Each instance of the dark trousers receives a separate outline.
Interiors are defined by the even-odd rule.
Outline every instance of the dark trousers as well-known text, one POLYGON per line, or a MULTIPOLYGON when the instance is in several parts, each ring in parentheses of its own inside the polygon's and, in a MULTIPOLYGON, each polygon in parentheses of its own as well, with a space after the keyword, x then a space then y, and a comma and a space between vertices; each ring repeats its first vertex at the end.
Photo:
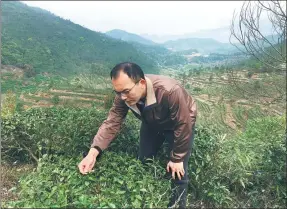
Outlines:
MULTIPOLYGON (((174 137, 174 131, 169 131, 159 132, 153 129, 144 123, 142 123, 140 131, 140 141, 139 154, 138 158, 145 164, 147 158, 154 158, 161 147, 165 140, 168 142, 169 154, 172 149, 174 137)), ((192 135, 190 141, 189 148, 190 148, 188 153, 185 157, 183 162, 185 174, 180 181, 175 173, 175 179, 171 180, 171 186, 172 192, 168 206, 168 207, 172 207, 177 203, 181 209, 186 207, 186 201, 188 185, 188 161, 190 157, 191 152, 194 138, 194 126, 191 131, 192 131, 192 135)), ((169 173, 170 179, 171 177, 171 169, 169 173)))

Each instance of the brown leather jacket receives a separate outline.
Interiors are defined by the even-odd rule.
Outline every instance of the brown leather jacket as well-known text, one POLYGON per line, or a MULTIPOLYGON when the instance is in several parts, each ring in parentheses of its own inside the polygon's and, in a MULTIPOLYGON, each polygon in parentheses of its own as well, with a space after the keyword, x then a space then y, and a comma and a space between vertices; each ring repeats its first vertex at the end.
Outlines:
POLYGON ((116 96, 112 107, 107 118, 100 127, 96 135, 95 136, 91 147, 97 146, 102 150, 106 149, 115 138, 120 129, 129 109, 133 112, 135 116, 155 129, 159 131, 170 130, 174 130, 174 145, 171 153, 170 160, 174 162, 182 162, 184 157, 187 153, 189 148, 188 145, 192 132, 192 126, 195 124, 197 112, 196 104, 194 100, 177 81, 167 76, 146 74, 145 76, 147 83, 147 94, 142 115, 136 105, 132 106, 128 106, 119 96, 116 96))

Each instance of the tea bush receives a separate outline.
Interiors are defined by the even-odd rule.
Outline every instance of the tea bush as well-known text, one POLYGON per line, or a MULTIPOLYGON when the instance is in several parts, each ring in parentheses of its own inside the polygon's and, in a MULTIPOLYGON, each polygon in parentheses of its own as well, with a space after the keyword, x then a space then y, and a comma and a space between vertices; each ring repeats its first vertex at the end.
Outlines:
POLYGON ((7 91, 3 100, 2 102, 1 100, 1 118, 9 118, 13 116, 14 113, 15 115, 17 100, 17 95, 13 92, 11 91, 7 91))
POLYGON ((220 170, 220 162, 218 161, 218 157, 219 153, 222 148, 222 140, 224 137, 216 129, 207 127, 203 127, 199 126, 196 130, 196 137, 194 142, 194 146, 189 164, 190 182, 190 186, 191 196, 192 202, 204 202, 206 206, 211 207, 222 206, 229 207, 231 199, 230 192, 225 184, 221 183, 220 180, 221 176, 217 174, 220 170))
MULTIPOLYGON (((15 191, 19 193, 18 201, 5 202, 4 206, 15 207, 117 207, 125 208, 130 207, 166 207, 170 191, 170 182, 166 175, 165 169, 168 156, 166 144, 164 144, 156 159, 147 166, 140 163, 136 158, 138 150, 140 122, 129 112, 126 120, 118 136, 97 160, 94 172, 84 176, 79 173, 77 165, 82 160, 82 152, 88 150, 92 139, 103 121, 107 115, 107 111, 99 111, 95 108, 49 108, 45 109, 33 109, 15 114, 11 117, 2 119, 2 146, 6 159, 17 159, 29 161, 34 157, 38 160, 38 165, 35 171, 21 179, 15 191)), ((189 186, 188 205, 197 207, 202 203, 207 207, 284 207, 286 200, 286 156, 285 131, 286 123, 284 117, 266 117, 247 121, 245 131, 227 139, 217 129, 205 126, 197 125, 193 149, 189 164, 188 171, 190 179, 189 186)))
POLYGON ((21 161, 30 161, 31 159, 35 161, 44 154, 69 153, 70 155, 77 154, 90 146, 91 140, 96 133, 99 126, 105 118, 107 113, 102 111, 99 111, 95 108, 88 109, 78 108, 33 108, 23 112, 15 113, 12 117, 2 120, 2 149, 5 157, 13 160, 17 159, 21 161))
POLYGON ((94 172, 85 175, 81 175, 78 170, 77 165, 81 159, 80 157, 70 158, 62 156, 44 155, 40 160, 37 169, 27 176, 23 177, 19 182, 19 189, 14 188, 14 192, 19 192, 19 200, 13 202, 5 203, 4 206, 11 207, 64 207, 111 208, 128 208, 166 207, 169 193, 170 192, 169 183, 161 174, 165 169, 161 167, 152 168, 157 170, 156 174, 151 168, 142 165, 140 161, 133 158, 125 154, 118 155, 118 153, 110 151, 104 154, 96 164, 94 172))
POLYGON ((224 148, 219 155, 219 160, 222 162, 220 175, 225 183, 234 194, 240 203, 238 207, 285 207, 287 195, 286 194, 286 136, 286 117, 265 117, 260 119, 248 120, 245 132, 241 133, 237 136, 223 144, 224 148))
MULTIPOLYGON (((87 108, 71 107, 67 108, 59 107, 54 107, 50 108, 32 108, 26 111, 21 112, 17 112, 9 118, 3 118, 2 123, 2 130, 1 134, 2 138, 2 144, 3 158, 7 160, 19 160, 23 162, 36 161, 44 154, 63 154, 76 155, 88 150, 92 140, 101 124, 107 117, 108 111, 99 110, 95 107, 91 108, 87 108)), ((118 136, 116 142, 111 144, 111 150, 114 146, 115 149, 130 152, 135 151, 132 144, 138 139, 139 121, 132 116, 129 112, 118 136), (126 146, 128 142, 131 146, 126 146), (124 143, 121 139, 125 139, 124 143)), ((134 145, 136 147, 136 141, 134 145)))

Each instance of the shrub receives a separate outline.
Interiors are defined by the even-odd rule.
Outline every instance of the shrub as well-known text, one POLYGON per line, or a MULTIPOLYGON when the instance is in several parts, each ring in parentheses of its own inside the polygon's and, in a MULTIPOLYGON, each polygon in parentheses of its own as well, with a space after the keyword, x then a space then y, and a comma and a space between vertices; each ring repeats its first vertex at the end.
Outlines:
POLYGON ((198 87, 194 87, 193 90, 193 91, 198 92, 202 90, 202 89, 198 87))
POLYGON ((208 207, 225 206, 229 206, 231 201, 230 192, 226 186, 220 182, 220 175, 217 174, 220 169, 220 162, 218 162, 218 155, 222 147, 222 142, 221 137, 216 129, 199 126, 196 128, 196 132, 193 149, 189 164, 190 188, 192 195, 192 202, 204 202, 208 207))
POLYGON ((33 108, 20 113, 16 113, 10 118, 3 118, 2 123, 2 147, 4 158, 17 159, 21 161, 29 161, 33 158, 34 162, 44 154, 61 153, 69 153, 69 155, 77 154, 90 147, 91 140, 96 133, 98 128, 106 117, 106 112, 99 111, 94 108, 89 109, 77 108, 33 108))
POLYGON ((159 174, 164 172, 164 168, 156 166, 151 169, 147 166, 142 165, 140 161, 123 154, 119 155, 114 152, 108 152, 100 158, 96 164, 94 172, 84 175, 80 174, 76 165, 80 162, 81 158, 69 158, 62 156, 51 156, 44 155, 40 160, 37 168, 34 172, 20 179, 19 189, 14 188, 14 191, 19 193, 19 197, 18 201, 10 202, 6 202, 4 206, 9 207, 72 207, 83 208, 87 207, 100 208, 106 207, 111 208, 128 208, 166 207, 170 190, 169 185, 170 183, 159 174))
POLYGON ((251 78, 253 76, 254 72, 250 71, 249 70, 246 76, 247 78, 251 78))
POLYGON ((5 95, 5 96, 1 105, 1 116, 3 119, 6 118, 12 117, 15 113, 17 108, 16 107, 17 100, 16 95, 16 94, 11 91, 8 91, 5 95))
MULTIPOLYGON (((236 195, 240 202, 243 202, 242 199, 247 199, 250 207, 284 207, 286 199, 286 144, 286 136, 284 131, 286 127, 286 122, 284 117, 266 117, 260 119, 248 120, 245 132, 224 143, 224 148, 220 154, 219 158, 222 163, 221 174, 226 185, 228 185, 231 191, 236 195)), ((243 207, 245 203, 239 206, 243 207)))
POLYGON ((191 87, 191 85, 190 84, 186 84, 185 87, 186 89, 190 89, 191 87))
POLYGON ((108 93, 107 93, 104 98, 104 107, 107 111, 108 110, 112 107, 114 101, 115 95, 112 91, 108 93))
POLYGON ((55 105, 59 104, 60 100, 59 96, 58 95, 54 95, 51 100, 54 105, 55 105))
MULTIPOLYGON (((18 201, 8 203, 4 206, 15 207, 115 207, 119 208, 136 207, 166 207, 170 190, 170 182, 164 177, 166 161, 162 159, 169 154, 160 155, 152 163, 147 166, 142 165, 136 158, 138 147, 140 122, 129 113, 117 138, 98 160, 94 173, 83 176, 79 173, 76 165, 81 161, 83 150, 89 149, 91 140, 108 113, 92 108, 88 109, 74 108, 48 108, 46 109, 31 109, 25 112, 17 113, 10 118, 2 119, 2 143, 4 154, 13 159, 17 157, 27 161, 34 157, 39 161, 37 169, 27 176, 22 178, 19 186, 16 190, 20 195, 18 201)), ((189 187, 189 199, 194 207, 198 203, 203 203, 206 207, 284 207, 286 199, 286 157, 285 132, 286 124, 285 117, 267 117, 247 121, 245 131, 236 135, 230 139, 226 140, 224 135, 220 135, 216 128, 197 126, 193 149, 189 164, 188 171, 190 180, 189 187)))

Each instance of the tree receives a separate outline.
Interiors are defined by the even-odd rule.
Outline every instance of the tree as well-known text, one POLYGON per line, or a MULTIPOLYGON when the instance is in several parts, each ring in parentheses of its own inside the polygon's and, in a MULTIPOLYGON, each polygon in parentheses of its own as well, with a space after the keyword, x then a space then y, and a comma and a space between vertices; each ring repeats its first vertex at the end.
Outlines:
POLYGON ((256 72, 260 69, 261 75, 259 75, 260 82, 249 78, 247 82, 243 82, 240 75, 242 72, 231 69, 227 71, 231 90, 237 95, 241 95, 243 98, 260 105, 269 106, 276 103, 281 104, 286 103, 286 91, 281 89, 286 89, 286 77, 282 76, 282 74, 286 74, 286 2, 277 0, 267 1, 262 1, 245 1, 242 6, 238 18, 234 11, 231 27, 230 43, 234 45, 238 49, 250 57, 248 61, 253 63, 247 64, 254 69, 249 69, 249 71, 256 72), (265 14, 272 30, 272 35, 267 35, 263 32, 262 24, 265 14), (240 42, 238 43, 232 43, 232 38, 240 42))
POLYGON ((26 77, 31 78, 31 77, 35 77, 37 73, 33 67, 33 66, 26 64, 23 65, 23 70, 26 77))
POLYGON ((185 87, 188 82, 189 78, 190 80, 190 75, 192 74, 185 72, 179 72, 176 77, 177 77, 177 78, 180 82, 183 87, 185 87))
POLYGON ((286 1, 271 0, 273 1, 258 1, 247 1, 242 5, 240 13, 237 21, 237 16, 234 12, 231 28, 230 43, 246 54, 250 55, 260 61, 264 65, 270 69, 279 70, 286 70, 286 1), (269 22, 272 27, 273 34, 270 36, 265 35, 262 31, 262 20, 265 14, 267 15, 269 22), (231 41, 232 37, 234 37, 241 44, 237 45, 231 41))

